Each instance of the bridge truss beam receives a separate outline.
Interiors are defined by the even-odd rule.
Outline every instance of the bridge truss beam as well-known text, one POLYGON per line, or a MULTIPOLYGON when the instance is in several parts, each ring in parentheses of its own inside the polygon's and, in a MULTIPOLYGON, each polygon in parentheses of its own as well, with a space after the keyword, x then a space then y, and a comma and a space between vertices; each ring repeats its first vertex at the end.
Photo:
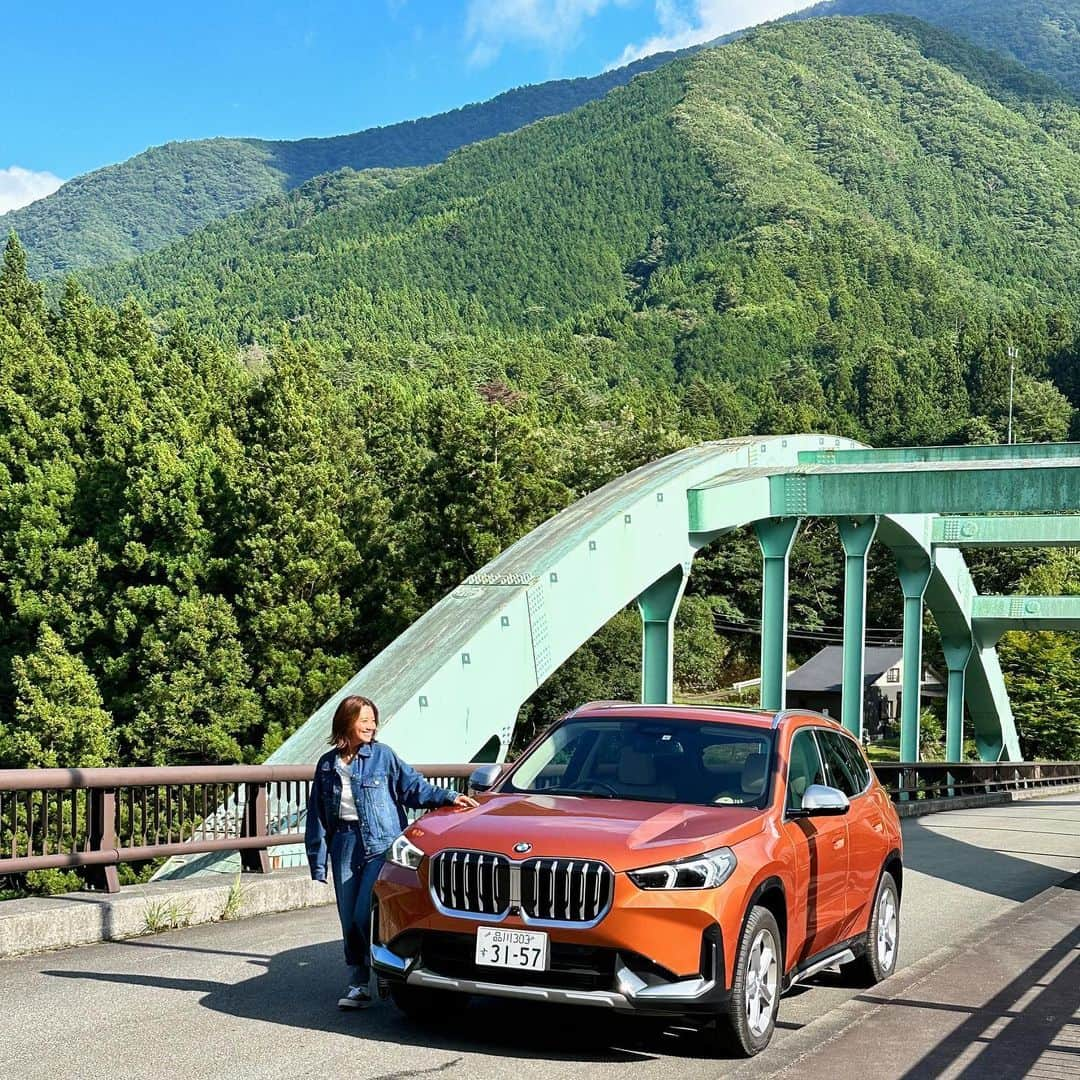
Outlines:
POLYGON ((1025 630, 1080 631, 1080 596, 985 596, 975 597, 972 614, 977 639, 993 645, 1009 630, 1025 630))
POLYGON ((1054 515, 988 516, 984 515, 942 516, 933 521, 933 544, 963 547, 1033 547, 1080 546, 1080 515, 1076 514, 1054 515))
POLYGON ((911 464, 933 462, 971 462, 999 461, 1014 462, 1035 459, 1080 459, 1080 442, 1027 443, 924 447, 874 448, 825 448, 799 452, 798 459, 799 465, 866 465, 911 464))
POLYGON ((1074 458, 1038 458, 1025 461, 952 461, 899 465, 803 466, 796 472, 770 475, 770 512, 775 516, 863 516, 877 513, 896 514, 956 514, 995 511, 1017 513, 1065 513, 1080 507, 1080 471, 1074 458))
MULTIPOLYGON (((933 448, 920 451, 870 451, 842 438, 800 435, 738 439, 698 446, 648 464, 579 501, 514 544, 446 596, 335 694, 269 759, 273 762, 314 761, 324 746, 330 717, 342 696, 360 692, 379 700, 388 737, 404 756, 461 760, 508 751, 519 707, 552 672, 616 613, 636 601, 642 613, 642 693, 648 700, 670 697, 672 624, 688 566, 697 550, 739 527, 774 518, 799 519, 808 515, 879 519, 877 538, 894 552, 906 588, 906 666, 918 672, 921 647, 915 627, 922 578, 930 567, 924 595, 951 650, 950 677, 954 686, 962 677, 980 753, 985 760, 1020 755, 995 651, 973 641, 971 613, 974 591, 959 549, 934 545, 933 515, 995 512, 1055 514, 1080 508, 1080 446, 933 448), (965 665, 958 658, 967 649, 973 655, 965 665)), ((778 555, 770 577, 782 583, 763 584, 767 611, 786 612, 786 559, 778 555)), ((767 614, 768 656, 774 670, 783 645, 784 618, 767 614)), ((783 680, 772 673, 763 682, 763 695, 783 701, 783 680)), ((917 695, 908 694, 909 709, 916 709, 917 695)), ((906 743, 918 736, 908 723, 906 743)))

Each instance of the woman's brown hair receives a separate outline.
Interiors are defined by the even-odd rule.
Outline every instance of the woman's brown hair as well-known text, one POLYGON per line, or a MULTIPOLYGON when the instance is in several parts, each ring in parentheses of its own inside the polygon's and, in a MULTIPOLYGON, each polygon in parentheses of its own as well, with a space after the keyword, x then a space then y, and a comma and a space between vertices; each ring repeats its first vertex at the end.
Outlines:
POLYGON ((329 744, 343 750, 347 748, 348 742, 348 735, 353 723, 359 716, 364 707, 370 707, 373 713, 376 725, 379 723, 379 709, 373 701, 363 696, 354 695, 344 698, 338 705, 332 721, 332 727, 329 744))

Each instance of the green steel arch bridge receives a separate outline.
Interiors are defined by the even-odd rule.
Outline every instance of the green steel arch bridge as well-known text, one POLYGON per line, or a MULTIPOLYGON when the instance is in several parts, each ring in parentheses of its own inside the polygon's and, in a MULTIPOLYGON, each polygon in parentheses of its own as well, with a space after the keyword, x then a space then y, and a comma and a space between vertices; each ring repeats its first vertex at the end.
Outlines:
POLYGON ((861 737, 867 552, 875 539, 892 553, 904 598, 901 761, 917 762, 924 605, 934 614, 948 666, 946 760, 961 761, 965 704, 981 761, 1019 761, 1021 750, 995 647, 1002 633, 1011 628, 1076 629, 1080 624, 1080 597, 979 596, 963 559, 964 547, 1080 545, 1080 443, 872 449, 842 437, 803 435, 735 439, 702 444, 645 465, 580 500, 529 533, 447 595, 350 680, 269 758, 269 763, 313 762, 325 747, 330 718, 341 697, 359 692, 377 701, 395 748, 411 760, 501 761, 509 748, 519 707, 558 667, 617 612, 636 600, 642 619, 641 699, 650 704, 672 700, 673 623, 696 553, 742 526, 754 526, 763 556, 761 603, 761 706, 776 710, 785 706, 789 555, 803 519, 828 516, 837 520, 845 569, 843 632, 842 723, 861 737))

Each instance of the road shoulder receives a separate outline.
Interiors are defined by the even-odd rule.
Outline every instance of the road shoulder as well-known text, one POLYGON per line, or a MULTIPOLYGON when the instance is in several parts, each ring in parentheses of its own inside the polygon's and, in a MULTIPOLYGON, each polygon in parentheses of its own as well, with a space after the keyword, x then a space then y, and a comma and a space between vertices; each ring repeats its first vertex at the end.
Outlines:
POLYGON ((1078 1048, 1075 1027, 1080 979, 1080 873, 1026 901, 952 945, 946 946, 906 967, 884 983, 853 998, 783 1039, 778 1059, 767 1063, 764 1057, 746 1063, 727 1074, 733 1077, 799 1076, 800 1080, 830 1080, 870 1068, 878 1079, 957 1076, 977 1058, 979 1075, 1017 1076, 1064 1058, 1073 1068, 1078 1048))

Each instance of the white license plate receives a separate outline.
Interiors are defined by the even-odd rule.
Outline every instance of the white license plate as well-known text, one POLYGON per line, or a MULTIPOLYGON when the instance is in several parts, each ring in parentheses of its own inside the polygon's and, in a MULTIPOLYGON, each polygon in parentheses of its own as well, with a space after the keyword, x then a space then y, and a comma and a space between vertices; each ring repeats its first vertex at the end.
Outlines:
POLYGON ((546 971, 548 967, 548 934, 540 932, 481 927, 477 931, 475 962, 479 965, 534 971, 546 971))

